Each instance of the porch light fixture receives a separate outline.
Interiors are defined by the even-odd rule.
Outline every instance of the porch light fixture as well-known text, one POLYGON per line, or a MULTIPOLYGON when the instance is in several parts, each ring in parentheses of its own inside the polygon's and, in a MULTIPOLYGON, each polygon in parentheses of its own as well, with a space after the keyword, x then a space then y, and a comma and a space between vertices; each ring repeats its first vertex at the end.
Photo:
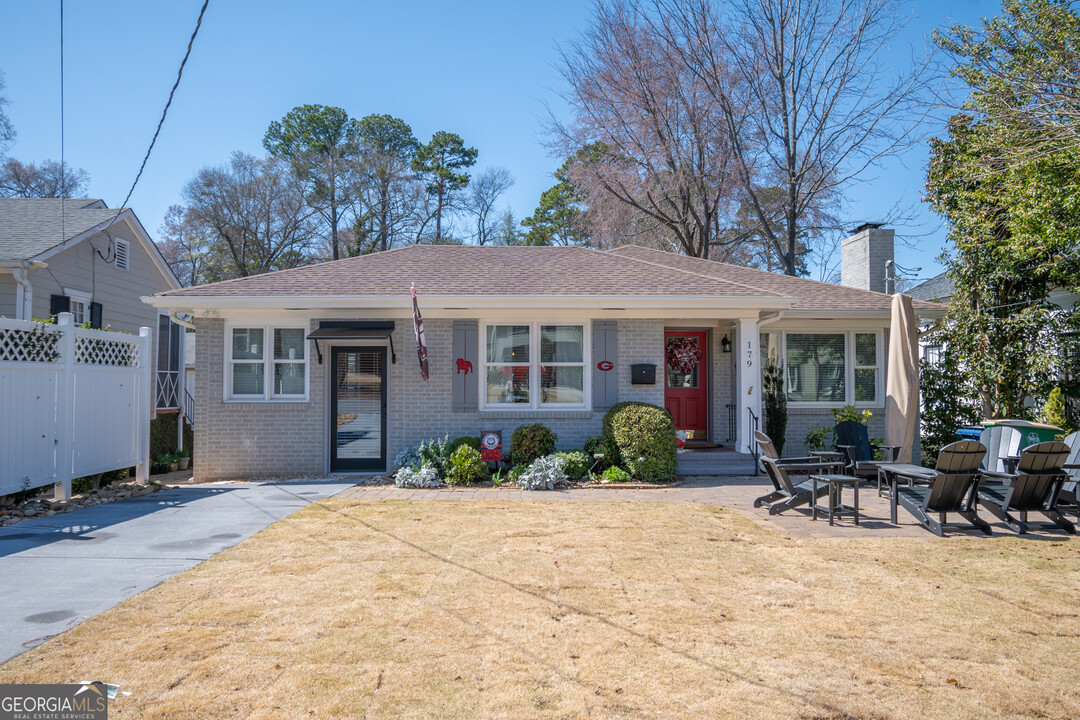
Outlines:
POLYGON ((732 348, 731 342, 725 333, 721 341, 722 351, 724 353, 730 353, 732 348))

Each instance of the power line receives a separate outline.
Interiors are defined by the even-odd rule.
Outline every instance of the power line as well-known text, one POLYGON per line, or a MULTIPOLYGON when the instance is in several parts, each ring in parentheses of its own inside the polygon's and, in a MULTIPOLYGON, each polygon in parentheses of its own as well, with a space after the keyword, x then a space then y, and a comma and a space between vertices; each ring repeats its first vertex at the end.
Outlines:
POLYGON ((180 83, 185 65, 189 58, 193 44, 198 33, 206 10, 210 0, 204 0, 195 28, 189 40, 185 54, 179 67, 176 79, 171 90, 154 134, 133 183, 119 209, 126 206, 144 170, 170 108, 175 93, 180 83))

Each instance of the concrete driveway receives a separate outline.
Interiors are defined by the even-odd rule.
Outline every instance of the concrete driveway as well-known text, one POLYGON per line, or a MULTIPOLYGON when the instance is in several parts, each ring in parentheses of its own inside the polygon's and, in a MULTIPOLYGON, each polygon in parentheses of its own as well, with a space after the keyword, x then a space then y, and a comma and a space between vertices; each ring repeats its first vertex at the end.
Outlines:
POLYGON ((142 591, 192 567, 317 500, 331 496, 352 485, 341 481, 311 482, 195 485, 28 521, 0 529, 0 659, 1 663, 142 591))

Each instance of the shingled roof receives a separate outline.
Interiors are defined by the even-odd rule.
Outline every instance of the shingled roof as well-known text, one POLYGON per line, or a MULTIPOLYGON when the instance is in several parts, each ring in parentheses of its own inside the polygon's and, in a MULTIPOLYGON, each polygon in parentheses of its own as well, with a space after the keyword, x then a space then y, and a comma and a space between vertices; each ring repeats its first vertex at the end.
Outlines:
POLYGON ((118 210, 108 209, 100 199, 0 198, 0 260, 13 261, 29 260, 100 225, 111 223, 117 219, 118 210))
MULTIPOLYGON (((791 309, 806 310, 889 310, 891 306, 891 295, 769 272, 762 270, 681 255, 638 246, 624 246, 608 251, 608 253, 685 271, 774 292, 781 295, 798 299, 791 309)), ((943 310, 938 304, 916 300, 913 304, 916 310, 943 310)))
MULTIPOLYGON (((497 297, 514 296, 540 298, 595 297, 615 296, 672 300, 681 297, 712 298, 722 301, 757 302, 762 306, 819 309, 889 310, 890 296, 641 248, 623 248, 606 252, 580 247, 489 247, 442 245, 414 245, 351 258, 160 293, 157 297, 170 300, 186 299, 193 306, 214 307, 216 299, 228 304, 247 298, 278 298, 407 297, 412 282, 425 297, 497 297)), ((924 309, 938 306, 923 302, 924 309)))
POLYGON ((437 245, 412 245, 392 250, 167 292, 162 296, 205 297, 283 296, 306 297, 350 295, 389 296, 408 294, 412 282, 418 291, 430 296, 508 295, 547 296, 663 296, 678 295, 751 297, 764 296, 783 298, 779 293, 720 278, 714 278, 632 260, 583 247, 508 247, 437 245))

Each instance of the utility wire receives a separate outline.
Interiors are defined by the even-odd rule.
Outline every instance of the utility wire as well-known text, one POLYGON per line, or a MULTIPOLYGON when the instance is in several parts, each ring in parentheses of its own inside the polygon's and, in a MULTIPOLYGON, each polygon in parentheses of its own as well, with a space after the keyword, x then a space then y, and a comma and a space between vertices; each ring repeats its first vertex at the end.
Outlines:
POLYGON ((156 129, 133 183, 120 207, 121 210, 126 206, 145 168, 171 105, 175 93, 180 83, 185 65, 189 58, 193 44, 199 31, 209 0, 204 0, 197 22, 188 44, 185 54, 179 67, 178 73, 169 95, 156 129))
MULTIPOLYGON (((143 173, 159 135, 182 77, 184 69, 192 51, 193 44, 201 27, 202 22, 210 0, 204 0, 194 29, 187 45, 186 51, 179 67, 176 79, 172 87, 155 131, 136 176, 124 200, 117 209, 114 222, 123 211, 131 197, 143 173)), ((94 250, 107 264, 115 261, 115 243, 110 234, 106 233, 110 240, 110 257, 108 258, 98 250, 94 250)))

